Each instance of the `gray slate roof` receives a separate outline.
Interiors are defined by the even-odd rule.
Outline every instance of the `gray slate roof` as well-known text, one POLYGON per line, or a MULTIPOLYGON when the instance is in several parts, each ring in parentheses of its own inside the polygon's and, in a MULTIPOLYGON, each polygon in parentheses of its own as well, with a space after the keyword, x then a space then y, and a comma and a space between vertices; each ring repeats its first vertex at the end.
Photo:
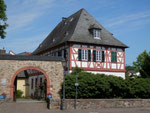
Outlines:
POLYGON ((28 75, 26 70, 21 72, 16 76, 19 78, 28 78, 28 75))
POLYGON ((39 46, 32 54, 37 54, 43 51, 51 48, 60 44, 67 42, 88 43, 91 44, 95 44, 111 46, 114 46, 126 48, 129 46, 127 46, 118 40, 108 31, 100 24, 84 9, 80 9, 80 10, 64 20, 61 21, 55 28, 47 37, 39 46), (95 39, 94 39, 92 34, 89 31, 89 30, 92 26, 93 29, 93 27, 101 29, 101 40, 95 39))

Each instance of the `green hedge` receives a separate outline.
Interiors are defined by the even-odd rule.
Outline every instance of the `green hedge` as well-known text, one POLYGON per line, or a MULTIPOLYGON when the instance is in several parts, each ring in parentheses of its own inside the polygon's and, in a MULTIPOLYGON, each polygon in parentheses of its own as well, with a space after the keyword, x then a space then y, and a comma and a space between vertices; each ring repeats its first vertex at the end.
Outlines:
POLYGON ((17 96, 17 98, 21 98, 23 94, 23 91, 19 90, 17 90, 16 98, 17 96))
MULTIPOLYGON (((122 79, 122 78, 109 75, 109 76, 102 74, 95 74, 84 72, 80 72, 78 75, 78 84, 79 82, 78 91, 78 98, 82 99, 82 98, 86 99, 95 98, 95 99, 102 98, 150 98, 150 79, 137 78, 133 79, 122 79)), ((67 99, 71 99, 75 98, 75 83, 76 79, 75 75, 70 75, 65 77, 65 87, 66 97, 67 99)))

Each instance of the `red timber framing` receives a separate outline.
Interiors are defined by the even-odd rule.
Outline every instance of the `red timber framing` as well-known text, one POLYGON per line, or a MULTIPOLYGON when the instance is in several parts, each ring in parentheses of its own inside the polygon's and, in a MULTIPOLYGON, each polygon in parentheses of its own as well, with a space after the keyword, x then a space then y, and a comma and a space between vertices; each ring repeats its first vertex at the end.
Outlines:
POLYGON ((125 50, 124 48, 114 47, 104 46, 96 45, 78 44, 70 44, 69 51, 70 54, 69 59, 69 68, 70 72, 74 67, 81 67, 83 70, 88 71, 93 71, 110 72, 125 72, 125 50), (93 61, 93 52, 92 52, 93 50, 100 51, 104 51, 105 55, 104 54, 105 58, 104 62, 100 61, 93 61), (82 49, 87 50, 87 60, 83 60, 79 61, 78 58, 78 49, 82 49), (117 54, 117 62, 113 62, 111 61, 111 57, 112 51, 116 52, 117 54), (91 50, 91 61, 88 61, 88 50, 91 50), (78 45, 81 47, 75 47, 72 45, 78 45), (95 47, 99 47, 98 46, 102 48, 98 49, 95 47), (86 48, 82 47, 86 45, 87 46, 86 48), (93 46, 93 48, 90 48, 90 46, 93 46), (86 65, 86 66, 84 65, 85 63, 86 65))

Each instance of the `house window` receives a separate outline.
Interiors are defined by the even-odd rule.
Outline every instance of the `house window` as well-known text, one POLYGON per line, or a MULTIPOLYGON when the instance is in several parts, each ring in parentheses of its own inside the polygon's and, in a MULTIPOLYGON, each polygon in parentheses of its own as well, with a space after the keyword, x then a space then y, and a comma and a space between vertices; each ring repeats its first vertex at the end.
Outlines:
POLYGON ((96 61, 101 61, 101 51, 96 51, 96 61))
POLYGON ((85 49, 80 50, 82 49, 78 49, 78 59, 79 61, 83 60, 87 60, 87 50, 85 49))
POLYGON ((111 54, 112 55, 111 60, 113 62, 117 62, 117 52, 112 51, 111 54))
POLYGON ((83 49, 82 50, 82 60, 87 60, 87 50, 83 49))
POLYGON ((105 52, 103 51, 99 51, 93 50, 93 61, 95 62, 96 61, 100 61, 105 62, 105 52))
POLYGON ((93 33, 94 39, 100 39, 100 29, 93 29, 93 33))
POLYGON ((58 56, 62 56, 62 51, 60 51, 62 50, 58 51, 58 56))

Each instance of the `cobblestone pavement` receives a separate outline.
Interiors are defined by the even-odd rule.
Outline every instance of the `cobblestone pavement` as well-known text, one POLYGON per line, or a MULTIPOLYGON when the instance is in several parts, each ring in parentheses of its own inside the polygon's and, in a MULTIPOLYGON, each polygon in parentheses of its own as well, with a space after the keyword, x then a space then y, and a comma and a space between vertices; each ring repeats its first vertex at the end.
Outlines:
POLYGON ((66 111, 58 110, 48 110, 46 107, 46 103, 2 103, 4 104, 0 104, 0 113, 150 113, 150 108, 110 108, 108 109, 109 108, 105 108, 98 110, 64 110, 66 111))

